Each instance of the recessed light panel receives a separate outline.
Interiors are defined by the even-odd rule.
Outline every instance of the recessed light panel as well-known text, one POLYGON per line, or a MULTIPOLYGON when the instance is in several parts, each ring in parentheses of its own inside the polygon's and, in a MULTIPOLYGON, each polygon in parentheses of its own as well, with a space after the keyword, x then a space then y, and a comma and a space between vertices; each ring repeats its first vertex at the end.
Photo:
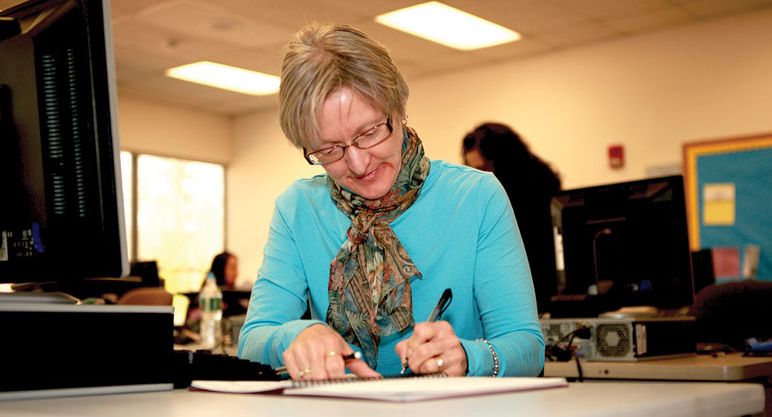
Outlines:
POLYGON ((375 18, 378 23, 460 50, 471 50, 489 47, 515 41, 522 37, 519 33, 476 16, 436 1, 431 1, 380 15, 375 18))
POLYGON ((172 68, 167 70, 166 75, 170 77, 213 87, 237 92, 245 94, 258 96, 274 94, 279 91, 280 78, 273 75, 258 72, 207 61, 203 61, 172 68))

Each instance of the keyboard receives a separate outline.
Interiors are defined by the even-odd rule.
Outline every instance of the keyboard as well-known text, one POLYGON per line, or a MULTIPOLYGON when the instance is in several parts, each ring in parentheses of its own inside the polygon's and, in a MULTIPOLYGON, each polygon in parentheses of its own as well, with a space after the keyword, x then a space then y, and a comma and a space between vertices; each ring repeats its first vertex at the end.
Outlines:
POLYGON ((179 350, 174 352, 175 388, 188 388, 192 380, 252 380, 275 381, 281 379, 277 372, 268 365, 243 359, 233 356, 222 354, 214 354, 207 350, 190 351, 186 350, 179 350))

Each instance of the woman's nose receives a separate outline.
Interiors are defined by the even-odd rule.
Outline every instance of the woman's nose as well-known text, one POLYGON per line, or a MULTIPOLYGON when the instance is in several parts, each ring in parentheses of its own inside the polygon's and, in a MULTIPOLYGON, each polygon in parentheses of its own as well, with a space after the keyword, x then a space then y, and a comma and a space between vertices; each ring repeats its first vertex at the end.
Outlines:
POLYGON ((365 175, 369 161, 369 154, 368 150, 359 149, 355 146, 346 147, 345 156, 344 156, 349 169, 354 175, 359 176, 365 175))

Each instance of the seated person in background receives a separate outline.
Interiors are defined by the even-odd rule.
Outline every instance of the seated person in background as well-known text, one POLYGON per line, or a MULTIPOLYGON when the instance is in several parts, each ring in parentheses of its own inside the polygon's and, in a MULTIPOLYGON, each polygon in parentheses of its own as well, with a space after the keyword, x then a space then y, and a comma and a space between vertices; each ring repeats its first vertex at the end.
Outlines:
POLYGON ((492 376, 537 375, 543 367, 544 348, 527 261, 511 206, 503 188, 493 175, 426 157, 418 133, 407 125, 408 87, 385 48, 349 26, 312 24, 300 31, 289 45, 283 61, 280 92, 280 122, 284 133, 310 164, 319 165, 326 173, 295 182, 277 200, 266 247, 239 342, 239 357, 286 368, 293 379, 322 379, 343 377, 346 369, 359 376, 399 375, 405 362, 414 373, 444 372, 452 376, 492 376), (438 322, 424 322, 447 287, 453 290, 453 301, 438 322), (344 360, 343 355, 361 351, 362 359, 344 360), (309 302, 312 319, 300 320, 309 302))
POLYGON ((217 284, 221 289, 234 289, 236 280, 238 276, 238 258, 233 254, 227 251, 224 251, 214 257, 211 264, 210 271, 215 277, 217 284))
POLYGON ((557 274, 555 260, 555 250, 550 207, 552 197, 561 189, 561 183, 559 175, 551 169, 549 165, 531 152, 526 144, 515 131, 508 126, 497 123, 483 123, 463 138, 463 156, 464 164, 486 171, 491 171, 502 184, 508 195, 516 217, 527 255, 536 293, 538 312, 543 313, 549 311, 551 294, 557 294, 557 274))
POLYGON ((236 289, 236 282, 238 275, 238 257, 228 251, 224 251, 213 258, 210 271, 214 276, 218 286, 223 294, 223 312, 224 316, 240 315, 245 313, 247 309, 249 298, 249 292, 236 289))

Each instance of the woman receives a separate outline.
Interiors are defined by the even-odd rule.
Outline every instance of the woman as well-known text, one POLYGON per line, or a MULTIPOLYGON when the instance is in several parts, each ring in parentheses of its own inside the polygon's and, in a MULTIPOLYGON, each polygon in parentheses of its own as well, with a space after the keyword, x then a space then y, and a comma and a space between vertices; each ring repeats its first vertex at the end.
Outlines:
POLYGON ((278 198, 263 262, 255 283, 247 317, 240 336, 239 356, 276 366, 286 366, 292 378, 319 379, 343 377, 346 369, 359 376, 398 375, 405 365, 414 373, 445 372, 450 375, 536 375, 543 366, 543 344, 527 262, 507 194, 491 174, 426 158, 416 132, 407 126, 407 85, 385 49, 352 27, 310 24, 289 45, 284 58, 280 94, 280 121, 284 133, 312 165, 321 165, 326 174, 296 182, 278 198), (424 322, 446 288, 453 289, 453 301, 438 322, 424 322), (343 358, 355 351, 361 352, 362 360, 343 358), (311 320, 298 319, 309 306, 311 320))
POLYGON ((238 258, 233 254, 227 251, 225 251, 215 256, 212 261, 210 271, 215 277, 218 286, 222 289, 234 289, 237 277, 238 277, 238 258))
POLYGON ((462 145, 462 153, 464 164, 479 169, 493 172, 508 194, 517 219, 520 219, 519 230, 524 243, 535 288, 539 314, 550 311, 550 297, 557 293, 557 273, 555 263, 555 248, 550 207, 552 197, 560 191, 561 185, 560 177, 547 163, 531 152, 528 146, 514 130, 506 125, 495 123, 483 123, 465 136, 462 145))

